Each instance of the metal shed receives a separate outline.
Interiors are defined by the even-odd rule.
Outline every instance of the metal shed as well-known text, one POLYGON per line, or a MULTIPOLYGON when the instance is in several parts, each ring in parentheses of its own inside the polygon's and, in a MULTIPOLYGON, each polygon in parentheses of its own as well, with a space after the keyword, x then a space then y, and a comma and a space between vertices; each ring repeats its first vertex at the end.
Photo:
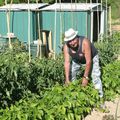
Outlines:
MULTIPOLYGON (((80 35, 88 37, 92 42, 97 40, 99 35, 104 34, 106 30, 106 16, 105 18, 106 11, 105 7, 98 3, 57 3, 50 5, 41 9, 42 11, 42 24, 41 28, 43 31, 47 31, 47 33, 51 32, 52 34, 52 42, 53 48, 56 53, 58 53, 60 52, 60 48, 59 47, 62 43, 64 35, 64 33, 67 29, 71 27, 77 30, 78 30, 79 34, 80 35)), ((46 36, 49 35, 48 33, 46 36)))
MULTIPOLYGON (((10 33, 12 33, 11 35, 15 36, 20 40, 18 41, 27 42, 28 40, 28 8, 30 11, 30 37, 31 41, 38 39, 38 23, 37 14, 39 10, 37 10, 44 7, 48 4, 46 3, 35 4, 37 3, 33 4, 10 4, 3 6, 0 7, 0 33, 1 37, 7 37, 8 30, 7 26, 8 28, 7 21, 8 23, 7 18, 7 14, 9 15, 9 19, 10 23, 9 22, 10 33)), ((41 18, 40 21, 38 22, 41 22, 41 18)), ((40 11, 39 14, 40 16, 40 11)))

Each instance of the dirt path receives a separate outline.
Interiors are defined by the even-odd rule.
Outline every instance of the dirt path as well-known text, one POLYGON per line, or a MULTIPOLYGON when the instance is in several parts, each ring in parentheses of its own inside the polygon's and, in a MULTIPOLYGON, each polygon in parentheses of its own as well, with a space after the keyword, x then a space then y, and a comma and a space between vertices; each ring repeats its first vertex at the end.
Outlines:
POLYGON ((100 112, 93 110, 90 115, 89 115, 83 120, 120 120, 120 98, 116 98, 113 102, 109 101, 110 102, 107 101, 105 102, 106 106, 109 110, 111 112, 107 113, 103 113, 99 111, 100 112))
POLYGON ((112 31, 120 31, 120 25, 112 25, 112 31))

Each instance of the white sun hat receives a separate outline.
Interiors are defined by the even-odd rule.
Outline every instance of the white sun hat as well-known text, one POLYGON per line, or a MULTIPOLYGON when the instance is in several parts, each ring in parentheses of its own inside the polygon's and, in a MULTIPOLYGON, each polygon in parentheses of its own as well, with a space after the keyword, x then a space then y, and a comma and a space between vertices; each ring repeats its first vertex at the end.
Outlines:
POLYGON ((65 33, 64 41, 67 42, 73 39, 77 36, 78 32, 79 31, 75 31, 73 28, 69 28, 71 29, 68 29, 65 33))

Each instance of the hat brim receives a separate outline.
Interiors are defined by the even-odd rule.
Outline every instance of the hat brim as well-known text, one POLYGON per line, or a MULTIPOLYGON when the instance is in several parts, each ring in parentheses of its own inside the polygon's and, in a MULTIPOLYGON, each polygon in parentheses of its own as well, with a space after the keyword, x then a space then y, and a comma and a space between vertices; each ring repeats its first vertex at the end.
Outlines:
POLYGON ((66 42, 70 41, 76 37, 78 33, 78 31, 75 31, 75 33, 72 37, 68 38, 64 38, 65 43, 66 42))

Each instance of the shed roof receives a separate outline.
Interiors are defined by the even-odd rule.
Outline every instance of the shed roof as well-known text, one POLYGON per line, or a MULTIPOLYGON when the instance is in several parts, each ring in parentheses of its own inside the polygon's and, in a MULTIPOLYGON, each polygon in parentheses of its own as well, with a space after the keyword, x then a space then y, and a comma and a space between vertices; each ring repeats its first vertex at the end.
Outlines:
POLYGON ((28 6, 28 4, 21 3, 23 4, 8 4, 0 7, 0 11, 12 10, 13 11, 22 10, 26 10, 30 9, 31 11, 38 10, 36 9, 41 8, 49 4, 45 3, 38 3, 40 4, 35 3, 31 4, 31 2, 28 6))
POLYGON ((99 3, 57 3, 50 5, 41 9, 42 10, 46 10, 50 11, 54 10, 61 11, 86 11, 96 8, 97 6, 101 6, 101 4, 99 3))

